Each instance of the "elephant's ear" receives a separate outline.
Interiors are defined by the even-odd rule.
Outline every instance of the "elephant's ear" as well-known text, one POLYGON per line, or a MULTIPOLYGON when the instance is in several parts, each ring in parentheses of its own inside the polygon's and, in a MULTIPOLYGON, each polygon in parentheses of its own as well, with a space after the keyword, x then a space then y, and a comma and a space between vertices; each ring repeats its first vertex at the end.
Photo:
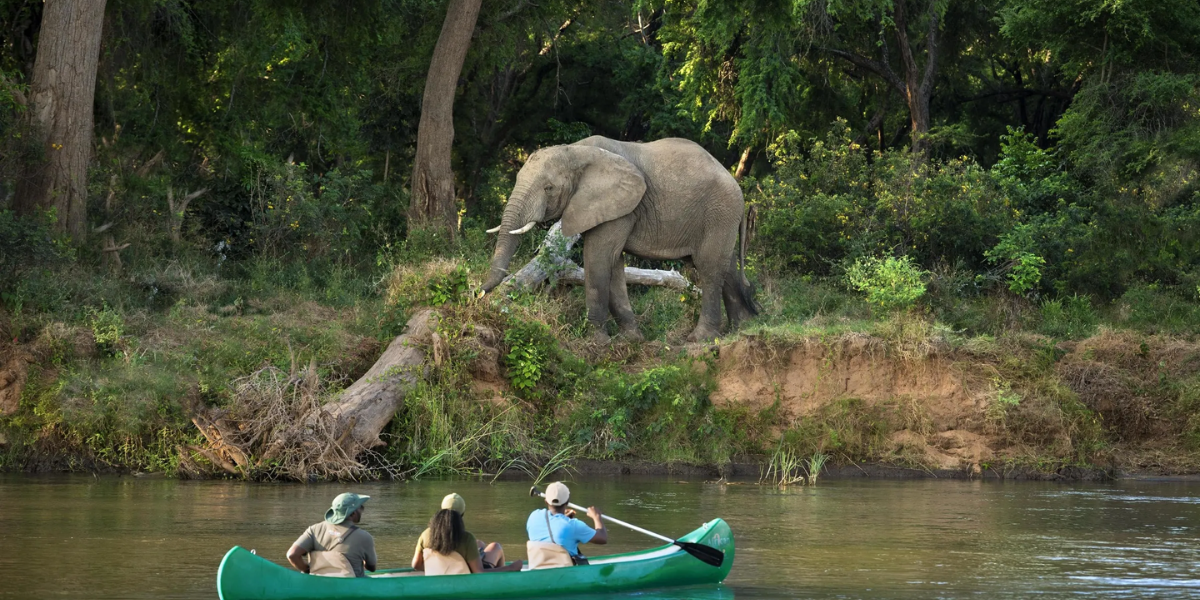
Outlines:
POLYGON ((646 189, 646 182, 640 170, 627 160, 612 152, 596 147, 572 146, 573 160, 583 164, 574 192, 563 214, 562 221, 562 234, 568 237, 585 232, 602 223, 616 219, 631 213, 641 201, 646 189))

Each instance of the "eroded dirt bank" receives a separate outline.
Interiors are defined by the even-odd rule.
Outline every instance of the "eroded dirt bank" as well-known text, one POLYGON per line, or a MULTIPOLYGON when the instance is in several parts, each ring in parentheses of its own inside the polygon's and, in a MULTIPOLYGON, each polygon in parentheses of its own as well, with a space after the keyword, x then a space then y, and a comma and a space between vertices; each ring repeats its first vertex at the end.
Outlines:
MULTIPOLYGON (((1037 471, 1084 479, 1100 473, 1196 473, 1200 362, 1200 344, 1178 339, 1105 331, 1084 341, 1055 344, 1038 336, 958 344, 935 342, 916 349, 862 334, 783 341, 749 335, 719 348, 713 406, 775 412, 775 433, 785 438, 788 429, 815 424, 832 429, 851 419, 873 436, 870 450, 882 464, 863 474, 887 474, 893 467, 937 474, 1036 476, 1037 471)), ((836 454, 840 440, 832 440, 829 450, 836 454)), ((856 466, 842 474, 854 477, 856 466)))
MULTIPOLYGON (((698 369, 713 382, 702 405, 711 405, 714 416, 734 423, 743 449, 714 461, 664 458, 630 447, 622 453, 607 452, 610 460, 584 460, 604 453, 584 449, 574 461, 581 472, 600 474, 677 474, 686 478, 756 479, 778 449, 787 448, 802 459, 817 451, 831 457, 822 474, 831 477, 937 477, 1091 478, 1113 474, 1178 475, 1200 473, 1200 342, 1108 330, 1078 342, 1058 342, 1028 333, 999 338, 954 339, 925 329, 888 338, 860 333, 789 335, 747 333, 715 346, 671 347, 660 342, 595 346, 582 341, 556 343, 589 365, 605 365, 609 377, 667 369, 698 369)), ((653 435, 633 428, 655 426, 656 403, 676 396, 622 398, 623 407, 645 402, 640 423, 629 420, 617 431, 603 395, 569 397, 580 384, 569 378, 524 399, 513 390, 509 344, 498 328, 467 321, 413 338, 431 372, 444 374, 432 398, 459 389, 466 405, 438 404, 449 419, 458 411, 479 409, 494 425, 497 414, 537 414, 561 427, 594 427, 597 436, 653 435), (547 408, 549 397, 560 403, 557 412, 547 408)), ((29 382, 53 374, 52 344, 42 339, 64 340, 76 357, 96 356, 96 341, 77 330, 64 330, 23 346, 8 345, 0 355, 0 415, 30 409, 29 382)), ((60 427, 46 427, 26 447, 31 454, 23 463, 10 462, 7 468, 54 469, 82 466, 88 470, 138 469, 63 436, 60 427)), ((194 466, 188 476, 204 476, 204 457, 192 453, 179 463, 194 466)), ((185 425, 177 433, 185 444, 195 432, 185 425)), ((15 444, 0 428, 0 450, 15 444)), ((360 369, 342 369, 353 378, 366 372, 367 358, 360 369)), ((346 347, 362 347, 362 339, 347 338, 346 347)), ((556 448, 561 436, 549 435, 547 443, 556 448)), ((635 388, 646 383, 632 376, 627 383, 635 388)), ((697 419, 688 409, 675 416, 697 419)), ((547 421, 531 421, 529 427, 542 428, 547 421)), ((415 407, 401 409, 410 421, 415 407)))

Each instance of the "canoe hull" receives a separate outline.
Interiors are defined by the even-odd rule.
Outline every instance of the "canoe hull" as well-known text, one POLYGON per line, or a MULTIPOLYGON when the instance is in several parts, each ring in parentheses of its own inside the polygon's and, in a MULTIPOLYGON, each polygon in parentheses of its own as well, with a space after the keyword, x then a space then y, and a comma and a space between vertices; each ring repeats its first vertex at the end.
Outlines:
POLYGON ((217 585, 221 600, 310 600, 422 598, 447 599, 527 598, 531 596, 604 593, 718 583, 728 575, 734 560, 734 543, 731 530, 723 520, 716 519, 680 539, 712 546, 726 553, 722 567, 711 567, 671 545, 634 553, 597 557, 587 566, 529 571, 429 577, 423 576, 397 577, 335 578, 306 575, 267 560, 236 546, 225 555, 218 572, 217 585))

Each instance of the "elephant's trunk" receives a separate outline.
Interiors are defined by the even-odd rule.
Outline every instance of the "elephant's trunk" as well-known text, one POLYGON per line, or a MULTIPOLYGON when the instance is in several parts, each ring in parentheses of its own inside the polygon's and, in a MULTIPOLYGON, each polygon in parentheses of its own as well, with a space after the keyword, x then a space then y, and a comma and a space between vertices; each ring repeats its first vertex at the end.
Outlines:
POLYGON ((509 233, 522 227, 535 218, 526 207, 525 194, 521 191, 514 190, 509 200, 501 222, 498 238, 490 266, 489 276, 483 286, 485 292, 490 291, 500 284, 509 273, 508 268, 513 255, 517 249, 521 236, 509 233))

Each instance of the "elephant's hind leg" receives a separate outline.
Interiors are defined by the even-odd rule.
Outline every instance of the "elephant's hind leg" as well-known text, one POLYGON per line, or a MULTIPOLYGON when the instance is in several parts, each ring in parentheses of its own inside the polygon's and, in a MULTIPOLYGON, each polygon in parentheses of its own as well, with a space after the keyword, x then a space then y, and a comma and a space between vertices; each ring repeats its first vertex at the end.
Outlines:
POLYGON ((736 331, 742 323, 757 314, 752 303, 751 293, 738 266, 736 256, 731 261, 732 265, 727 273, 722 290, 723 299, 729 322, 729 328, 730 332, 736 331))
POLYGON ((737 233, 736 222, 727 227, 717 223, 714 227, 715 233, 704 237, 692 258, 698 274, 703 295, 699 321, 687 340, 695 342, 707 342, 719 336, 722 317, 723 289, 733 276, 729 272, 729 268, 732 264, 731 259, 737 233))

